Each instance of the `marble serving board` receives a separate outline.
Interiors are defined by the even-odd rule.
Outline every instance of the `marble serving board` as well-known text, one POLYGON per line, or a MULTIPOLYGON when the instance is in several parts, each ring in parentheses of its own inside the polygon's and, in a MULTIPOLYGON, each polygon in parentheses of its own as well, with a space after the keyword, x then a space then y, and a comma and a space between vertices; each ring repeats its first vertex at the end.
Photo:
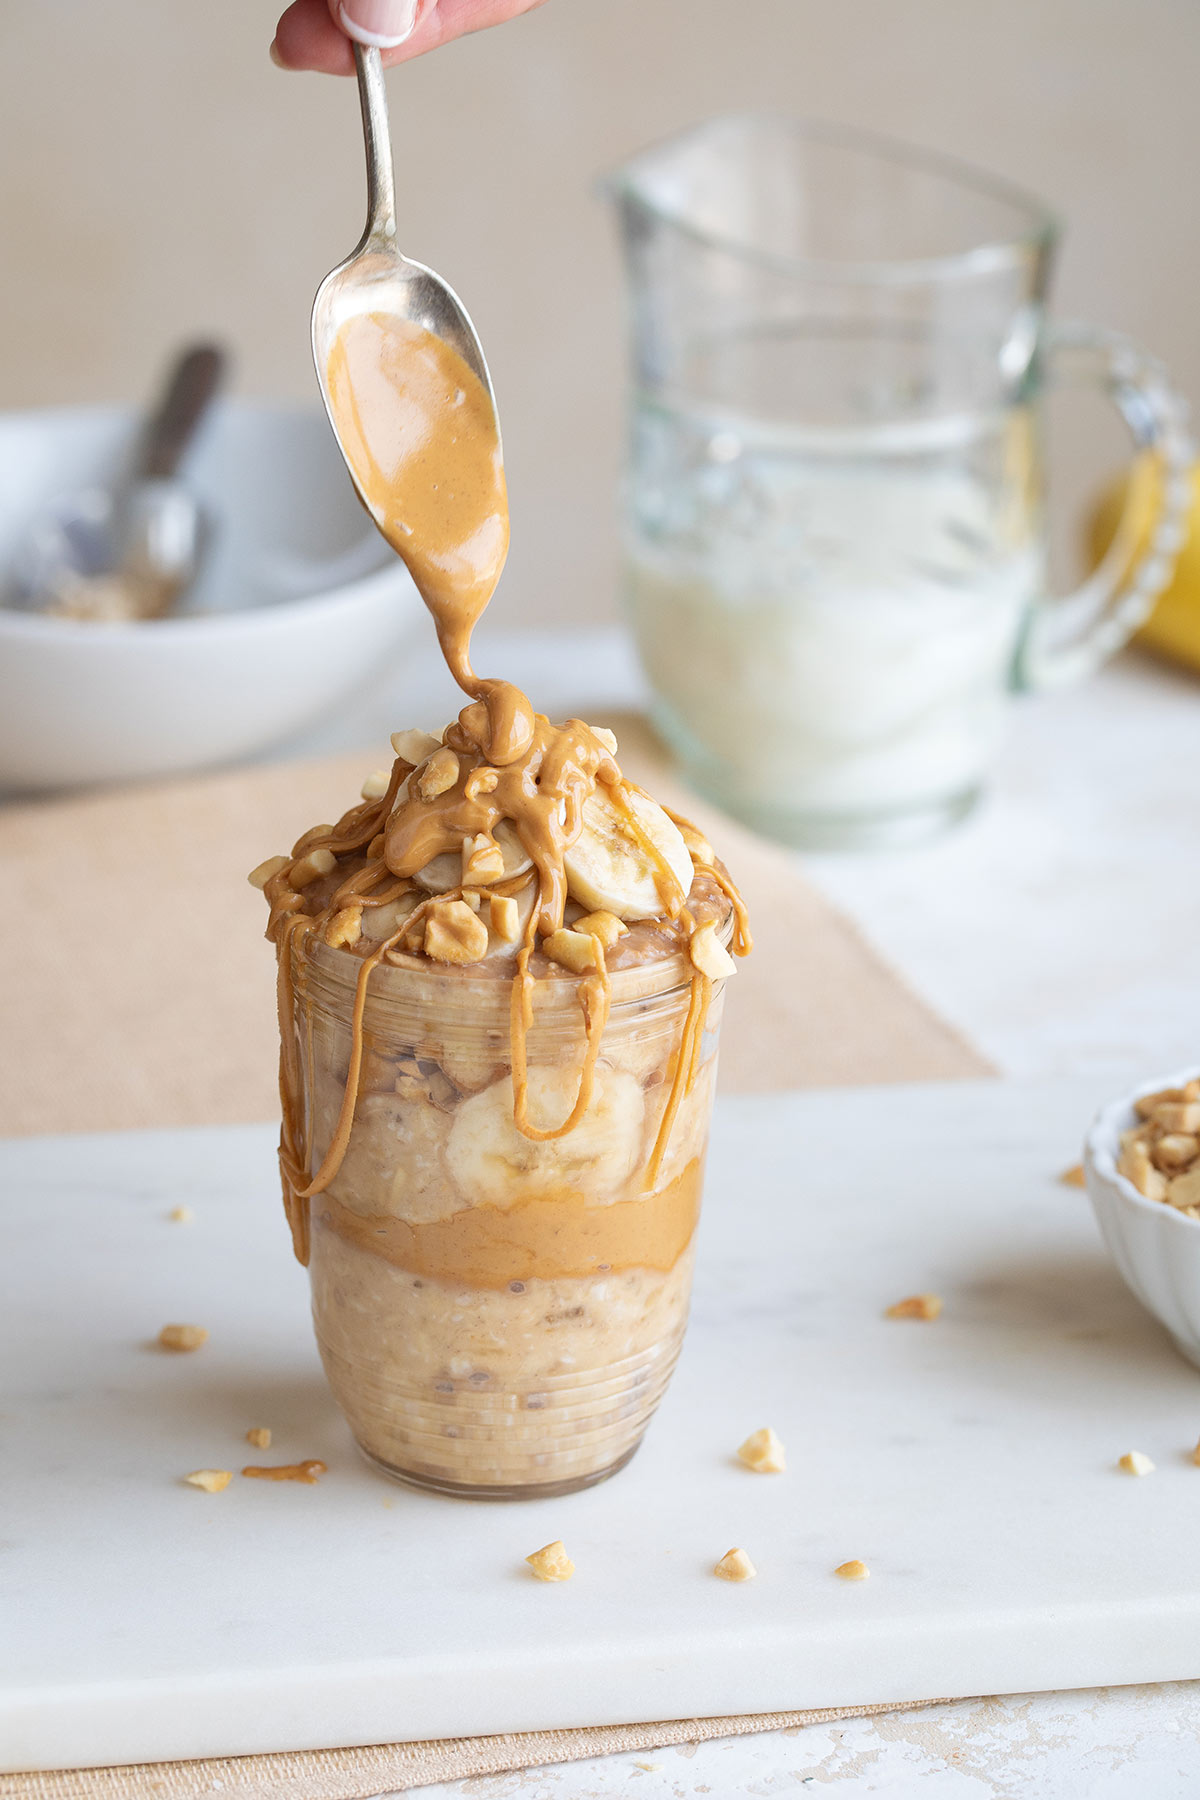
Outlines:
POLYGON ((500 1506, 425 1497, 390 1483, 360 1460, 324 1388, 276 1191, 271 1129, 253 1127, 34 1140, 0 1145, 3 1349, 0 1768, 34 1769, 1191 1677, 1200 1672, 1200 1473, 1188 1454, 1200 1431, 1200 1380, 1128 1295, 1103 1254, 1084 1195, 1057 1182, 1101 1093, 1077 1082, 963 1083, 725 1100, 715 1123, 694 1322, 672 1391, 637 1458, 614 1482, 566 1500, 500 1506), (317 1457, 329 1468, 316 1487, 242 1480, 213 1496, 180 1483, 186 1470, 317 1457), (748 1431, 769 1421, 788 1444, 786 1475, 752 1475, 732 1455, 748 1431), (537 1584, 522 1557, 561 1535, 578 1567, 569 1585, 537 1584), (212 1336, 200 1353, 170 1356, 149 1346, 165 1321, 201 1322, 212 1336), (936 1323, 886 1321, 888 1303, 926 1289, 945 1299, 936 1323), (714 1580, 712 1563, 733 1544, 747 1549, 760 1573, 744 1586, 714 1580), (1156 1474, 1135 1480, 1114 1467, 1130 1448, 1152 1456, 1156 1474), (870 1565, 869 1581, 844 1583, 832 1571, 850 1557, 870 1565), (242 1433, 263 1423, 275 1432, 270 1453, 251 1450, 242 1433))

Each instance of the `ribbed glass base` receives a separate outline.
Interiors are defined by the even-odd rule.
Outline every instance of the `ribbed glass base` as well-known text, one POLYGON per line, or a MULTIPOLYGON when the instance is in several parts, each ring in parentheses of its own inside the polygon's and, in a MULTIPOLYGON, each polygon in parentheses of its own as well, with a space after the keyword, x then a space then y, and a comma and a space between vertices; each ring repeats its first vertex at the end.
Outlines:
POLYGON ((420 1490, 453 1497, 499 1502, 559 1498, 600 1484, 616 1474, 630 1462, 640 1445, 640 1439, 607 1467, 590 1473, 553 1482, 522 1485, 479 1485, 419 1474, 387 1463, 359 1445, 360 1452, 372 1466, 399 1483, 420 1490))

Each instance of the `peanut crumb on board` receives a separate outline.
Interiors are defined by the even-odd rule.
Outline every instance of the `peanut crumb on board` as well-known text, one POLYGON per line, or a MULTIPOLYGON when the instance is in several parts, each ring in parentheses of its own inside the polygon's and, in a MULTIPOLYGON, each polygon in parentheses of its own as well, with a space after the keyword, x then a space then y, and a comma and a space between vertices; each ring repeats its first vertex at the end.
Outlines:
POLYGON ((1191 1454, 1191 1459, 1194 1465, 1200 1466, 1200 1441, 1198 1441, 1191 1454))
POLYGON ((298 1463, 272 1466, 245 1466, 241 1472, 244 1477, 278 1482, 287 1481, 315 1484, 319 1476, 327 1472, 327 1466, 317 1458, 298 1463))
POLYGON ((1082 1164, 1075 1164, 1062 1171, 1058 1178, 1061 1184, 1076 1188, 1083 1188, 1085 1184, 1085 1178, 1082 1164))
POLYGON ((741 1462, 754 1471, 767 1473, 782 1472, 786 1469, 786 1457, 784 1445, 771 1427, 764 1426, 751 1434, 738 1448, 737 1455, 741 1462))
POLYGON ((741 1582, 754 1578, 757 1572, 755 1567, 746 1552, 738 1547, 733 1547, 714 1565, 713 1574, 724 1581, 741 1582))
POLYGON ((191 1208, 182 1204, 174 1207, 167 1216, 171 1222, 186 1224, 193 1222, 194 1214, 191 1208))
POLYGON ((270 1448, 272 1433, 270 1428, 260 1426, 251 1428, 245 1432, 245 1440, 255 1447, 262 1449, 270 1448))
POLYGON ((561 1540, 555 1540, 525 1558, 534 1576, 541 1582, 563 1582, 571 1579, 575 1571, 575 1565, 569 1557, 561 1540))
POLYGON ((861 1560, 853 1559, 838 1566, 835 1570, 835 1574, 845 1580, 856 1581, 867 1579, 870 1573, 869 1569, 861 1560))
POLYGON ((1117 1466, 1125 1473, 1136 1476, 1144 1476, 1154 1471, 1155 1465, 1149 1457, 1140 1451, 1132 1451, 1120 1456, 1117 1466))
POLYGON ((197 1350, 205 1344, 209 1336, 207 1329, 197 1325, 187 1324, 167 1324, 160 1329, 157 1341, 160 1347, 175 1352, 188 1352, 197 1350))
POLYGON ((187 1483, 210 1493, 223 1491, 233 1479, 232 1471, 213 1469, 199 1469, 186 1474, 183 1479, 187 1483))
POLYGON ((942 1300, 937 1294, 923 1293, 904 1298, 886 1309, 885 1317, 892 1319, 911 1319, 928 1321, 937 1320, 942 1310, 942 1300))

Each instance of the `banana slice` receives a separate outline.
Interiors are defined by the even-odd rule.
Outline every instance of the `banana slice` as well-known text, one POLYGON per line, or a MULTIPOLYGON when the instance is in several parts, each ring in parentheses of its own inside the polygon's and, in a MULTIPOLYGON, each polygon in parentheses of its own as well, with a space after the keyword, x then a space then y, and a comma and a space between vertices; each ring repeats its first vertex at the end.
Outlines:
POLYGON ((400 925, 415 909, 420 897, 410 892, 382 906, 364 908, 361 923, 361 935, 370 942, 377 943, 391 936, 399 929, 400 925))
MULTIPOLYGON (((590 911, 605 910, 628 922, 662 915, 665 900, 657 885, 658 864, 630 833, 624 819, 603 787, 597 787, 583 804, 583 829, 564 857, 570 895, 590 911)), ((692 884, 694 865, 680 831, 656 803, 633 790, 626 790, 629 805, 640 827, 686 895, 692 884)))
MULTIPOLYGON (((540 1142, 529 1140, 517 1131, 513 1118, 512 1079, 507 1076, 458 1106, 446 1151, 447 1165, 459 1192, 473 1202, 508 1208, 524 1200, 544 1198, 570 1191, 582 1193, 590 1204, 608 1204, 621 1196, 636 1165, 642 1138, 644 1098, 640 1085, 629 1074, 598 1064, 589 1107, 572 1131, 560 1138, 540 1142)), ((540 1129, 552 1129, 568 1116, 578 1092, 578 1069, 535 1067, 528 1072, 529 1121, 540 1129)))
MULTIPOLYGON (((435 857, 413 879, 429 893, 443 893, 460 886, 462 881, 462 857, 460 851, 449 851, 435 857)), ((500 820, 494 829, 493 834, 502 851, 504 859, 504 875, 496 877, 497 881, 507 881, 528 871, 533 865, 513 825, 508 820, 500 820)))

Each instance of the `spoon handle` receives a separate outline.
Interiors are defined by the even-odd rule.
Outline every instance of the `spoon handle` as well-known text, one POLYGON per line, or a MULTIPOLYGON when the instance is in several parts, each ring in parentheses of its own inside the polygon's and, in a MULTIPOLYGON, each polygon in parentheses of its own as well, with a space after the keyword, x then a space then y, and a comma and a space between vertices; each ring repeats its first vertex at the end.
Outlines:
POLYGON ((361 107, 367 164, 368 214, 362 249, 372 240, 382 240, 390 247, 394 245, 396 234, 394 176, 386 93, 379 49, 354 42, 353 46, 361 107))
POLYGON ((160 400, 147 423, 140 448, 135 475, 136 480, 170 479, 174 476, 184 452, 221 382, 225 365, 224 353, 214 345, 197 345, 184 352, 172 368, 160 400))

